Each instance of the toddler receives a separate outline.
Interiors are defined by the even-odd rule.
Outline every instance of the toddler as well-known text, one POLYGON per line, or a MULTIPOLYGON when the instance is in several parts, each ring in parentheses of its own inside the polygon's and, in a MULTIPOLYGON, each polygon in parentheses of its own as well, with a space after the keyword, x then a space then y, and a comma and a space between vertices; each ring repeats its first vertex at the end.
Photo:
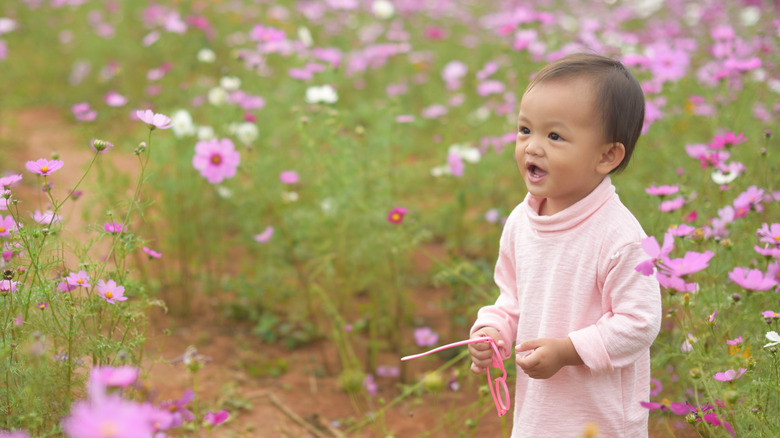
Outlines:
MULTIPOLYGON (((649 348, 658 333, 662 317, 660 289, 653 276, 644 276, 633 269, 647 257, 640 244, 646 235, 635 217, 621 202, 608 175, 626 168, 642 128, 644 117, 644 97, 637 79, 619 62, 596 54, 572 54, 549 64, 533 77, 520 102, 515 159, 529 194, 509 215, 502 234, 494 278, 501 293, 494 304, 480 308, 470 337, 489 336, 496 341, 505 360, 511 355, 511 345, 516 342, 517 379, 512 437, 581 437, 588 429, 603 437, 648 437, 648 411, 639 404, 649 399, 650 363, 649 348)), ((481 373, 491 364, 492 350, 487 342, 469 344, 473 372, 481 373)))

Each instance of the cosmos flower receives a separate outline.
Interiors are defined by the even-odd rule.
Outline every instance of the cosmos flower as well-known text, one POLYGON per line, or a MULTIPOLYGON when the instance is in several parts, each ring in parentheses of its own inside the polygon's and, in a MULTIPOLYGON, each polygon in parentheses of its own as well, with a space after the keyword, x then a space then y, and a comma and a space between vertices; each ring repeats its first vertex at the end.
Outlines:
POLYGON ((218 139, 214 139, 199 141, 195 147, 195 155, 192 162, 194 168, 200 171, 201 175, 211 184, 217 184, 234 176, 240 163, 240 153, 236 151, 233 142, 228 138, 218 139))
POLYGON ((25 166, 30 172, 38 174, 43 176, 47 176, 63 167, 64 162, 60 160, 49 160, 42 158, 35 161, 27 161, 25 166))
POLYGON ((116 301, 124 301, 128 298, 124 296, 125 288, 116 284, 115 280, 109 280, 105 283, 103 280, 99 280, 97 286, 97 291, 99 296, 104 299, 111 304, 115 304, 116 301))
POLYGON ((172 127, 171 119, 167 116, 159 113, 155 113, 151 110, 147 109, 148 110, 137 110, 135 114, 136 114, 137 118, 148 125, 152 129, 168 129, 172 127))
POLYGON ((395 224, 399 224, 403 222, 404 217, 408 212, 408 210, 402 207, 394 207, 388 214, 387 219, 390 223, 395 224))

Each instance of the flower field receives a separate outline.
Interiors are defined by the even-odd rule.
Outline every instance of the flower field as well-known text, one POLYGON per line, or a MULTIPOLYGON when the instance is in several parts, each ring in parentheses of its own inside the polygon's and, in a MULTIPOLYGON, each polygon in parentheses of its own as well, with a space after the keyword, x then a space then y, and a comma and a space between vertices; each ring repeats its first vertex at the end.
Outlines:
MULTIPOLYGON (((511 415, 498 419, 484 377, 471 374, 465 346, 404 363, 399 358, 467 338, 478 309, 499 295, 492 278, 504 218, 527 195, 513 156, 519 101, 533 72, 568 53, 594 52, 622 60, 638 77, 647 98, 643 133, 628 169, 612 177, 622 201, 638 217, 649 237, 641 243, 648 257, 635 270, 657 278, 662 287, 664 323, 651 351, 653 384, 649 401, 650 436, 780 437, 780 146, 780 4, 770 0, 495 1, 463 0, 101 0, 10 0, 0 3, 0 187, 0 437, 314 436, 318 437, 509 436, 511 415)), ((582 436, 599 436, 597 428, 585 424, 582 436)), ((508 359, 509 383, 517 371, 508 359)))

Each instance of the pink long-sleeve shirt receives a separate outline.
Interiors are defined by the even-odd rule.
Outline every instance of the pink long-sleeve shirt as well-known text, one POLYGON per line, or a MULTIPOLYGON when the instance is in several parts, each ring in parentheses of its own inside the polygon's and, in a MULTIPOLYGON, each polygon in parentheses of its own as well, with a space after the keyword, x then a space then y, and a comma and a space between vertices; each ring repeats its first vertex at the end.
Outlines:
POLYGON ((529 194, 510 214, 503 230, 494 278, 501 292, 495 304, 481 308, 471 332, 486 326, 498 329, 505 342, 504 357, 512 356, 511 345, 538 338, 569 337, 585 365, 563 367, 549 379, 531 379, 518 367, 512 437, 581 437, 586 428, 595 425, 600 437, 646 437, 648 433, 648 411, 638 403, 649 399, 650 360, 649 348, 659 331, 662 315, 659 285, 653 276, 644 276, 633 270, 646 256, 639 243, 646 235, 637 220, 620 201, 610 178, 606 177, 589 195, 565 210, 550 216, 539 216, 542 199, 529 194))

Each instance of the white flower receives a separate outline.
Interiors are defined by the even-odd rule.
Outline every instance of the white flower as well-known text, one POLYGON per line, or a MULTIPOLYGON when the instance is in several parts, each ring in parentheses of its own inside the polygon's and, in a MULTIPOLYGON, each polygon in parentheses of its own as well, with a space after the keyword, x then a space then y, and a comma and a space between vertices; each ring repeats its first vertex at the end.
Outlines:
POLYGON ((227 199, 232 197, 233 195, 233 191, 229 188, 222 185, 217 185, 215 189, 218 196, 224 199, 227 199))
POLYGON ((259 134, 259 130, 256 124, 249 122, 243 122, 235 126, 235 135, 238 140, 242 143, 246 145, 250 144, 257 139, 259 134))
POLYGON ((210 126, 201 126, 197 127, 197 135, 198 139, 202 141, 205 140, 210 140, 214 138, 215 138, 215 133, 214 129, 210 126))
POLYGON ((394 15, 395 9, 393 5, 390 1, 384 0, 375 0, 372 5, 372 11, 375 16, 380 19, 386 19, 390 18, 394 15))
POLYGON ((779 334, 775 331, 771 331, 767 333, 766 334, 766 338, 771 341, 765 345, 764 344, 764 348, 774 346, 780 344, 780 334, 779 334))
POLYGON ((328 85, 324 85, 322 86, 315 86, 309 87, 306 91, 306 95, 305 100, 307 103, 314 104, 321 102, 331 104, 337 102, 338 96, 335 90, 332 86, 328 85))
POLYGON ((173 113, 171 118, 172 128, 171 128, 175 136, 179 138, 186 136, 192 136, 197 132, 191 116, 189 112, 183 108, 173 113))
POLYGON ((741 23, 745 26, 752 26, 756 24, 759 20, 761 16, 761 12, 759 8, 755 6, 748 6, 740 9, 740 19, 741 23))
POLYGON ((311 47, 313 44, 313 38, 308 28, 302 26, 297 29, 297 33, 298 37, 302 44, 306 47, 311 47))
POLYGON ((8 33, 16 29, 16 23, 13 19, 6 17, 0 17, 0 35, 5 34, 3 33, 8 33))
POLYGON ((294 191, 288 191, 290 192, 284 191, 286 192, 282 192, 281 196, 284 203, 290 203, 298 201, 299 197, 298 193, 294 191))
POLYGON ((461 159, 470 163, 475 163, 479 162, 481 158, 481 154, 477 148, 459 144, 453 144, 448 148, 448 153, 455 153, 461 157, 461 159))
POLYGON ((216 55, 214 51, 208 48, 204 48, 199 50, 196 56, 198 61, 205 63, 213 63, 216 59, 216 55))
POLYGON ((223 105, 227 102, 228 94, 226 90, 220 87, 215 87, 208 91, 207 99, 212 105, 217 106, 223 105))
POLYGON ((440 177, 445 175, 450 174, 449 166, 447 165, 441 165, 443 166, 439 166, 432 168, 430 172, 433 177, 440 177))
POLYGON ((740 174, 736 171, 731 171, 725 174, 719 170, 715 170, 711 175, 713 182, 719 185, 723 185, 728 184, 734 181, 740 174))
POLYGON ((237 77, 225 76, 220 79, 220 85, 224 90, 229 91, 234 91, 239 89, 241 85, 241 79, 237 77))
POLYGON ((320 206, 324 214, 328 216, 333 216, 336 211, 335 204, 335 200, 330 197, 324 199, 320 202, 320 206))

